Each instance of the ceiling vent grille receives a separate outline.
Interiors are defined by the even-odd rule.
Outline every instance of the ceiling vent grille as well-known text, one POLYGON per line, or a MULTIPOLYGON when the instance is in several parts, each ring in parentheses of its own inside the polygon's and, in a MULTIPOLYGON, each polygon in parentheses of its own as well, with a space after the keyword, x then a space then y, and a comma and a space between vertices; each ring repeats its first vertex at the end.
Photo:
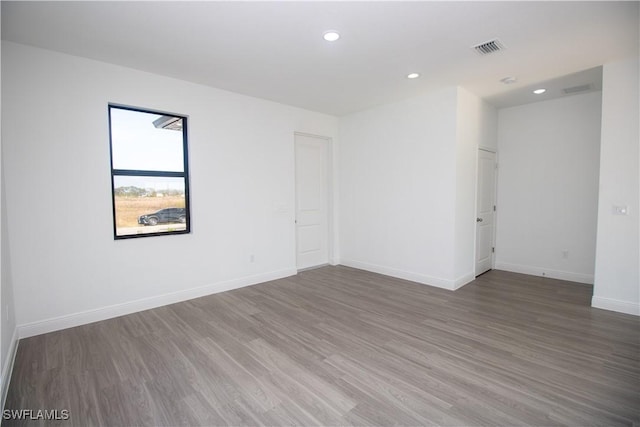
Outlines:
POLYGON ((577 93, 585 91, 591 90, 592 88, 590 84, 583 84, 585 85, 581 85, 563 89, 564 94, 568 95, 577 93))
POLYGON ((507 47, 497 38, 474 46, 473 45, 473 49, 480 55, 486 55, 503 50, 507 47))

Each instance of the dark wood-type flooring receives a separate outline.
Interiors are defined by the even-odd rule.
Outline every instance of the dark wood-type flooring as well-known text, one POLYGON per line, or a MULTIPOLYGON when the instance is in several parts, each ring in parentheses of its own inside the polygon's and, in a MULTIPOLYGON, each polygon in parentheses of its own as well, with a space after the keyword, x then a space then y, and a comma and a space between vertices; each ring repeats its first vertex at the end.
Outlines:
MULTIPOLYGON (((324 267, 287 278, 61 331, 20 340, 5 409, 69 409, 71 419, 50 424, 82 426, 185 425, 240 426, 395 425, 502 426, 529 425, 611 426, 640 424, 640 320, 636 317, 590 308, 591 286, 498 271, 489 272, 458 291, 452 292, 345 267, 324 267)), ((5 421, 3 425, 19 425, 23 422, 5 421)))

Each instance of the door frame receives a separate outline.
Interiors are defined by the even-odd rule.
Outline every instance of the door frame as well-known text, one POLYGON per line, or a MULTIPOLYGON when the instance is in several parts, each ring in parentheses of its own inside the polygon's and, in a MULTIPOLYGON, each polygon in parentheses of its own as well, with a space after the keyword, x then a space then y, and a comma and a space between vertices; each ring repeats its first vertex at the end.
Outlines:
MULTIPOLYGON (((493 216, 494 219, 492 241, 492 247, 495 248, 497 235, 498 211, 497 207, 498 205, 498 185, 497 187, 499 170, 498 163, 498 154, 497 149, 480 146, 477 147, 476 154, 476 172, 475 199, 474 232, 474 260, 473 258, 474 277, 479 277, 476 275, 477 259, 477 225, 475 220, 478 216, 478 201, 479 195, 478 191, 479 173, 480 173, 479 166, 479 152, 483 151, 491 153, 495 155, 495 161, 494 165, 495 169, 493 186, 494 202, 496 209, 493 216)), ((495 252, 492 252, 491 259, 491 269, 495 269, 495 252)))
POLYGON ((327 208, 327 230, 328 234, 327 238, 328 260, 329 265, 338 265, 337 255, 338 251, 335 245, 337 241, 335 234, 337 232, 336 205, 334 186, 336 181, 334 164, 336 164, 334 157, 335 153, 334 148, 333 138, 326 136, 304 132, 294 131, 293 144, 293 150, 294 186, 293 190, 294 210, 294 219, 293 223, 294 227, 294 258, 296 271, 302 271, 306 269, 297 269, 298 242, 297 217, 298 200, 297 199, 297 166, 296 162, 297 154, 297 149, 296 136, 308 137, 323 140, 327 146, 327 157, 326 174, 327 180, 326 184, 327 208))

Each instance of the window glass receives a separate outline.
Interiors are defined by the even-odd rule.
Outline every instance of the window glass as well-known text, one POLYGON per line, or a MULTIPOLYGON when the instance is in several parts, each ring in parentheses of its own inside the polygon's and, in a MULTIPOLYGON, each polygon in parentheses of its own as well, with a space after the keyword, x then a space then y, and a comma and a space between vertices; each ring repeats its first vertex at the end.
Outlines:
POLYGON ((164 118, 176 127, 181 126, 182 118, 116 108, 111 108, 111 136, 113 169, 121 169, 159 171, 184 171, 183 144, 183 134, 177 129, 173 130, 154 126, 158 121, 164 118))
POLYGON ((155 235, 188 233, 190 229, 190 222, 188 188, 187 141, 187 118, 183 116, 170 115, 126 107, 109 106, 114 223, 114 235, 116 239, 155 235))

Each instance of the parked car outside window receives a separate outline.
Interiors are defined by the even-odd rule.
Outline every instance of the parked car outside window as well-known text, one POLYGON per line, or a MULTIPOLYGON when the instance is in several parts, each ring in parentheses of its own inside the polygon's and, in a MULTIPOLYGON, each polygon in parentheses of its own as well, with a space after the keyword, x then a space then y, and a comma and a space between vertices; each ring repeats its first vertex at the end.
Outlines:
POLYGON ((165 208, 153 213, 143 215, 138 218, 138 224, 154 226, 158 224, 165 223, 186 223, 186 212, 185 208, 165 208))

